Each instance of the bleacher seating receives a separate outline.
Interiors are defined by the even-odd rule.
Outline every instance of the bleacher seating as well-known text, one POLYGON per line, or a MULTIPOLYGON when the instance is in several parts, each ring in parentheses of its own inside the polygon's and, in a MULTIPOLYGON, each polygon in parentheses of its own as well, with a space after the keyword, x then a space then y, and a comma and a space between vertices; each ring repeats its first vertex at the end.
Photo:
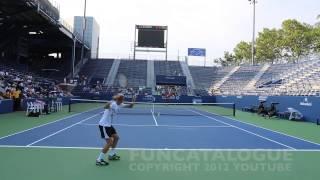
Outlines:
POLYGON ((220 90, 221 90, 223 94, 241 94, 244 92, 242 91, 247 85, 255 76, 259 71, 261 68, 261 66, 250 66, 244 65, 246 66, 241 66, 239 70, 232 74, 226 82, 222 85, 220 90))
POLYGON ((51 96, 64 96, 69 94, 65 94, 58 86, 58 81, 51 79, 45 78, 31 72, 29 72, 22 66, 18 65, 14 66, 13 64, 8 63, 4 63, 0 61, 0 87, 1 91, 0 92, 1 97, 5 95, 5 93, 9 92, 10 97, 6 96, 6 98, 12 98, 12 93, 17 90, 20 91, 19 95, 19 99, 40 98, 51 96))
POLYGON ((283 83, 279 86, 278 86, 274 89, 279 92, 280 96, 282 94, 298 96, 303 96, 316 95, 320 90, 320 85, 319 87, 320 81, 319 77, 320 69, 320 61, 318 60, 314 60, 316 61, 311 61, 305 62, 302 64, 300 63, 299 67, 295 72, 292 68, 292 71, 287 73, 287 75, 282 75, 283 83))
POLYGON ((128 86, 129 87, 137 87, 146 86, 147 76, 147 61, 145 60, 135 60, 137 61, 129 60, 121 60, 120 65, 118 71, 117 77, 115 81, 114 86, 120 86, 119 81, 119 76, 120 74, 125 75, 126 78, 127 76, 128 86))
POLYGON ((194 92, 196 96, 209 96, 209 94, 207 90, 201 89, 195 89, 194 92))
POLYGON ((37 59, 33 60, 32 65, 32 66, 28 68, 28 70, 34 72, 34 73, 39 75, 39 76, 48 78, 53 79, 58 79, 56 80, 62 81, 64 77, 66 77, 69 73, 71 71, 70 64, 69 60, 61 59, 47 58, 45 59, 37 59))
POLYGON ((199 89, 209 90, 209 89, 212 85, 216 83, 224 77, 233 67, 211 67, 193 66, 189 66, 190 71, 194 81, 196 87, 199 89))
POLYGON ((155 75, 159 75, 176 76, 183 76, 183 70, 182 72, 181 64, 177 61, 155 61, 154 63, 155 75))
MULTIPOLYGON (((195 85, 194 95, 204 96, 211 95, 278 95, 309 96, 319 95, 320 89, 320 74, 320 59, 312 59, 314 60, 302 61, 298 63, 275 64, 266 66, 262 64, 253 66, 247 65, 243 65, 235 69, 235 66, 223 67, 206 67, 188 66, 195 85), (221 83, 217 91, 210 91, 210 88, 219 83, 221 83), (262 71, 263 67, 269 67, 262 71), (226 80, 222 82, 221 81, 224 77, 226 80), (231 70, 235 70, 234 72, 230 74, 231 70), (251 88, 247 88, 249 84, 251 88)), ((139 87, 146 87, 147 73, 147 61, 141 60, 134 61, 130 60, 121 60, 117 75, 122 74, 126 76, 128 81, 128 87, 139 91, 139 87)), ((183 75, 181 64, 177 61, 154 61, 155 75, 167 75, 176 76, 183 75)), ((81 72, 91 76, 91 78, 102 76, 100 76, 102 70, 105 78, 112 65, 112 60, 106 61, 94 60, 87 64, 81 72)), ((119 91, 119 79, 116 79, 114 85, 111 87, 102 87, 101 92, 112 94, 119 91)), ((178 89, 180 95, 187 95, 189 91, 188 87, 178 89)), ((146 90, 147 94, 151 94, 154 87, 149 87, 147 90, 143 88, 142 93, 143 95, 146 90)), ((81 88, 76 88, 80 91, 81 91, 81 88)))
POLYGON ((102 84, 101 79, 106 79, 114 61, 113 59, 91 59, 84 65, 79 74, 80 76, 82 75, 87 76, 90 83, 90 84, 94 84, 98 79, 102 84))
POLYGON ((316 95, 320 91, 320 87, 317 86, 320 82, 318 76, 319 72, 320 64, 319 60, 315 60, 307 61, 303 61, 298 63, 280 64, 276 64, 271 66, 267 72, 265 73, 257 84, 257 89, 261 94, 266 95, 316 95))

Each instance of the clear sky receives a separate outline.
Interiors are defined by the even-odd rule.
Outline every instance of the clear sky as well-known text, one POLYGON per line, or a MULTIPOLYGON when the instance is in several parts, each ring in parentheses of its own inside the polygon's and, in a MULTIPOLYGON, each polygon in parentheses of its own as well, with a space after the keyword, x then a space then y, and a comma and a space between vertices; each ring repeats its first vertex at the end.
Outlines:
MULTIPOLYGON (((121 57, 129 56, 132 51, 132 47, 134 39, 134 24, 169 25, 169 40, 168 45, 169 57, 176 59, 178 55, 183 56, 187 56, 187 48, 193 47, 207 49, 207 59, 211 61, 214 58, 222 57, 225 51, 232 51, 235 45, 242 40, 251 41, 252 33, 252 5, 246 0, 141 0, 87 0, 87 15, 95 17, 101 28, 100 51, 100 56, 104 57, 108 56, 121 57)), ((276 28, 280 27, 283 20, 290 19, 294 19, 311 24, 315 24, 317 15, 320 14, 320 0, 258 0, 256 7, 256 26, 258 31, 265 27, 270 28, 276 28)), ((70 22, 73 16, 83 15, 84 0, 55 0, 60 4, 61 16, 65 19, 70 22)))

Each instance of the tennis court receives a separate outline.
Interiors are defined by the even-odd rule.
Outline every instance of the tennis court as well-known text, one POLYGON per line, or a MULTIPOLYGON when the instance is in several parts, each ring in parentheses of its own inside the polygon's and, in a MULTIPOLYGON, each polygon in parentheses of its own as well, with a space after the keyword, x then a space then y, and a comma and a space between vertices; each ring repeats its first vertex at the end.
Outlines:
MULTIPOLYGON (((320 144, 301 138, 296 137, 237 120, 233 115, 232 109, 218 107, 193 105, 181 106, 166 104, 155 105, 153 104, 137 105, 134 109, 126 110, 117 117, 115 126, 121 138, 118 147, 122 160, 118 162, 112 162, 109 167, 95 167, 94 163, 96 156, 104 142, 100 138, 97 126, 103 110, 98 103, 82 103, 73 105, 71 115, 41 125, 7 135, 0 138, 0 150, 6 163, 16 162, 23 163, 22 167, 18 166, 22 172, 32 169, 37 172, 33 179, 38 179, 46 174, 52 174, 46 179, 53 179, 74 177, 74 173, 79 173, 80 179, 88 179, 88 174, 97 173, 93 176, 103 175, 115 177, 129 178, 133 175, 143 179, 166 177, 176 177, 195 178, 196 174, 202 179, 208 179, 215 174, 219 177, 226 179, 231 179, 239 174, 244 173, 255 175, 259 178, 259 172, 266 173, 275 173, 274 169, 284 168, 278 175, 296 174, 296 161, 301 162, 311 154, 319 155, 320 144), (264 157, 265 169, 252 169, 251 165, 247 170, 236 166, 235 162, 250 164, 262 163, 256 157, 264 157), (46 168, 50 168, 55 172, 60 174, 53 174, 46 168), (241 157, 248 158, 242 161, 241 157), (275 157, 278 161, 272 161, 275 157), (39 168, 40 172, 33 168, 39 168), (5 156, 7 152, 9 157, 5 156)), ((19 177, 23 174, 15 174, 5 173, 7 178, 19 177)), ((6 165, 2 164, 2 168, 6 165)))

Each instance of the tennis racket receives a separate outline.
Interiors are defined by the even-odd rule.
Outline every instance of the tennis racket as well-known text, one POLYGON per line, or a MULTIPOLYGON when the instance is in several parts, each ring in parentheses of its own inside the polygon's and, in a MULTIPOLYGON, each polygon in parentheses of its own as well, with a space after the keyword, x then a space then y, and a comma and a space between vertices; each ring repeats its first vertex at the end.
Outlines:
POLYGON ((126 76, 127 75, 121 74, 119 74, 118 77, 118 83, 121 88, 127 88, 128 84, 128 80, 126 76))

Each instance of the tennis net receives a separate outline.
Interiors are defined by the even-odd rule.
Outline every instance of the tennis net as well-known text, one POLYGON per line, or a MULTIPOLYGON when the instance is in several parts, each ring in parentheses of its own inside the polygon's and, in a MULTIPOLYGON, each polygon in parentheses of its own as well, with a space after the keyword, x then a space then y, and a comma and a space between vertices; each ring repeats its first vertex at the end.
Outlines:
MULTIPOLYGON (((135 102, 134 108, 121 108, 118 114, 139 115, 154 115, 158 116, 162 115, 181 116, 200 116, 204 113, 213 113, 217 115, 224 116, 235 116, 235 103, 157 103, 139 102, 135 102)), ((102 100, 77 99, 76 99, 70 99, 69 108, 69 112, 83 112, 98 109, 102 110, 108 101, 102 100)))

